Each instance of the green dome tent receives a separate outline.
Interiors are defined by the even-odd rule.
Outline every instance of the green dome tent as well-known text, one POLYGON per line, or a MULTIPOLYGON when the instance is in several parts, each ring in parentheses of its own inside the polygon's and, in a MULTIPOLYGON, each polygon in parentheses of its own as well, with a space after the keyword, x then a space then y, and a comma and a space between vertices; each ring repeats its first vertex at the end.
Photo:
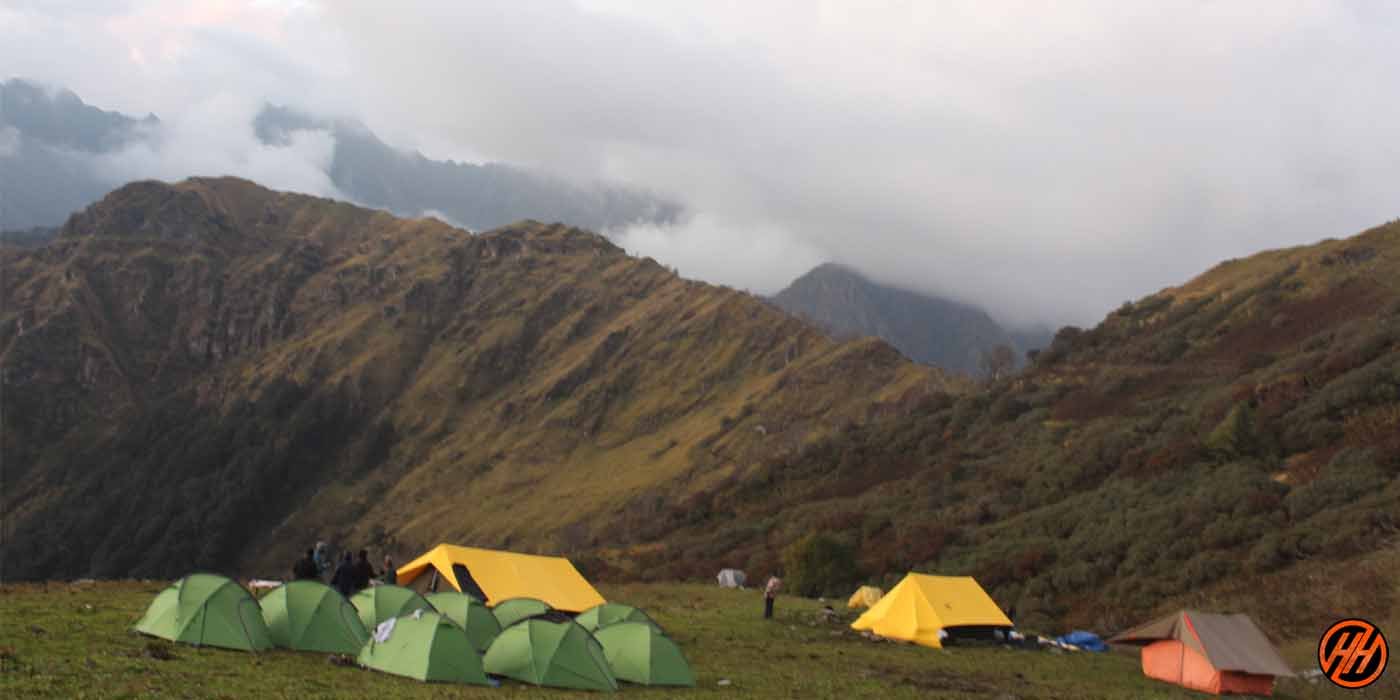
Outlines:
POLYGON ((524 597, 505 600, 495 606, 492 611, 503 630, 521 620, 538 615, 549 613, 552 609, 548 604, 537 599, 524 597))
POLYGON ((581 613, 575 618, 576 622, 591 632, 596 633, 599 629, 622 622, 637 622, 649 625, 662 632, 661 627, 642 610, 632 606, 619 603, 604 603, 581 613))
POLYGON ((369 633, 373 634, 377 626, 387 620, 412 613, 417 610, 435 611, 431 604, 416 592, 410 589, 394 585, 380 585, 367 588, 355 594, 349 601, 356 607, 360 619, 369 633))
POLYGON ((596 634, 596 639, 602 646, 611 670, 618 679, 646 685, 695 686, 695 679, 692 670, 677 645, 653 626, 643 622, 621 622, 601 628, 596 634))
POLYGON ((140 633, 177 642, 247 651, 269 650, 273 645, 258 604, 245 589, 230 579, 216 574, 191 574, 176 582, 158 594, 133 629, 140 633))
POLYGON ((487 673, 502 676, 537 685, 590 690, 615 691, 618 686, 600 644, 585 629, 573 622, 554 622, 538 619, 527 619, 507 628, 497 637, 483 658, 483 665, 487 673))
POLYGON ((357 654, 370 636, 355 608, 337 591, 318 581, 310 580, 297 580, 280 586, 270 592, 261 600, 262 616, 267 626, 272 642, 279 647, 297 650, 345 654, 357 654))
POLYGON ((464 630, 475 648, 484 653, 491 643, 501 631, 500 625, 492 611, 472 596, 454 591, 435 593, 428 595, 427 600, 435 609, 464 630))
POLYGON ((492 685, 483 670, 481 658, 462 629, 438 613, 419 610, 411 614, 386 621, 360 651, 357 662, 366 668, 425 681, 448 682, 492 685))

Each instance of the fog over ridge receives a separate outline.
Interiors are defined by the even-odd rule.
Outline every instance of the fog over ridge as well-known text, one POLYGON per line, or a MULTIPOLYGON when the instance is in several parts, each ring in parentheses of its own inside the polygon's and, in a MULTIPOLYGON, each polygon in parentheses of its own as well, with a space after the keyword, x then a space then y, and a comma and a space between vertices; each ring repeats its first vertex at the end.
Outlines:
POLYGON ((889 3, 769 2, 730 7, 707 3, 540 0, 528 3, 334 2, 71 2, 57 4, 22 2, 0 6, 0 62, 10 74, 70 87, 91 104, 132 114, 153 112, 174 125, 176 148, 123 153, 104 167, 167 175, 235 173, 278 187, 335 196, 315 167, 327 153, 313 132, 280 151, 244 138, 230 123, 266 101, 363 121, 392 144, 438 158, 501 160, 581 179, 607 179, 655 191, 684 203, 687 214, 674 225, 648 224, 610 233, 622 246, 702 279, 771 294, 821 260, 848 264, 877 280, 982 305, 1007 322, 1091 323, 1122 302, 1183 281, 1226 258, 1353 233, 1400 215, 1400 93, 1384 89, 1400 71, 1400 7, 1363 3, 1063 3, 1018 7, 966 2, 889 3))

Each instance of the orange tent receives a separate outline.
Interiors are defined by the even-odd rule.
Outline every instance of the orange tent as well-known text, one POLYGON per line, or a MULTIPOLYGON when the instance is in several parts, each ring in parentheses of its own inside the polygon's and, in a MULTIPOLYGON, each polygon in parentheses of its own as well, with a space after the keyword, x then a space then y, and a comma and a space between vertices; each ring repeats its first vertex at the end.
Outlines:
POLYGON ((1270 696, 1276 676, 1292 676, 1293 672, 1264 634, 1247 615, 1226 615, 1181 611, 1124 632, 1109 640, 1110 643, 1142 645, 1142 669, 1146 676, 1213 694, 1233 693, 1270 696))

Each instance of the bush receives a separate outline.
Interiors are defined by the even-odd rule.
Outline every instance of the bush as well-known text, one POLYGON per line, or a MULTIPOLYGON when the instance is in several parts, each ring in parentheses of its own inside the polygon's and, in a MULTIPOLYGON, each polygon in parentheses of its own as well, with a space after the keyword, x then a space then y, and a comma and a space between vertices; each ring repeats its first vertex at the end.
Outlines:
POLYGON ((1293 522, 1300 522, 1318 513, 1335 508, 1343 508, 1368 493, 1384 488, 1389 476, 1374 465, 1370 450, 1347 448, 1338 453, 1331 461, 1316 480, 1293 490, 1284 498, 1284 504, 1293 522))
POLYGON ((1232 457, 1258 455, 1262 447, 1262 442, 1256 433, 1255 426, 1254 413, 1248 402, 1239 402, 1205 439, 1206 446, 1221 456, 1232 457))
POLYGON ((1257 573, 1267 573, 1281 568, 1293 559, 1294 554, 1287 544, 1284 536, 1277 532, 1270 532, 1265 534, 1252 547, 1246 559, 1246 566, 1248 570, 1257 573))
POLYGON ((789 590, 799 595, 808 597, 825 596, 841 596, 862 578, 856 564, 853 549, 846 544, 828 535, 817 533, 796 541, 784 550, 783 561, 789 590))

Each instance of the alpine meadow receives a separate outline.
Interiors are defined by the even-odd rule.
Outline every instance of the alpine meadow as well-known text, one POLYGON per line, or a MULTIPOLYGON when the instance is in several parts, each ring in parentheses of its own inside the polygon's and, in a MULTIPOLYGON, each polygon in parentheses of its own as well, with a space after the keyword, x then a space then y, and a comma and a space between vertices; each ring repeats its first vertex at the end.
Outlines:
POLYGON ((1400 90, 1400 7, 1377 3, 993 1, 684 3, 673 0, 254 0, 0 1, 0 697, 28 698, 682 697, 1062 700, 1269 696, 1290 700, 1400 697, 1392 644, 1400 638, 1400 90))

